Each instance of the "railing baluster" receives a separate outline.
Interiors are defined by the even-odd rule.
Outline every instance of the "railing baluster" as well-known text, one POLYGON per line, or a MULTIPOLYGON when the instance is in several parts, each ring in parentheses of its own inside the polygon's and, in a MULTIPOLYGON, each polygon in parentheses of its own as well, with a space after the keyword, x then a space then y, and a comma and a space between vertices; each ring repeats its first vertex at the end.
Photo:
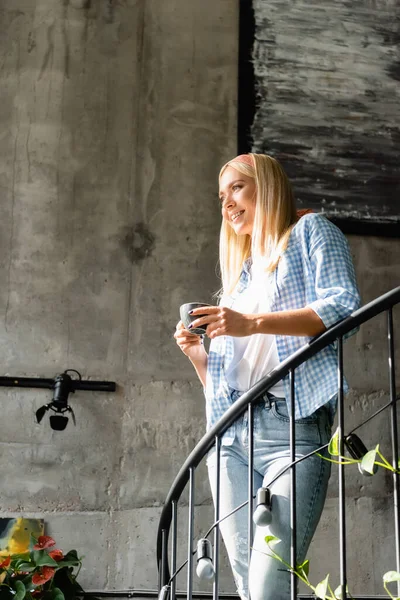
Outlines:
POLYGON ((253 522, 252 518, 253 514, 253 503, 254 481, 254 445, 253 432, 254 418, 253 407, 250 402, 248 405, 248 589, 249 599, 250 597, 250 591, 249 580, 251 556, 253 541, 253 522))
POLYGON ((163 528, 162 533, 162 544, 161 567, 161 587, 168 582, 166 582, 167 576, 166 574, 168 569, 168 541, 167 530, 163 528))
MULTIPOLYGON (((393 319, 393 312, 391 307, 387 312, 388 334, 389 368, 389 384, 391 407, 391 424, 392 464, 396 470, 393 474, 393 480, 394 494, 393 498, 394 506, 395 532, 396 562, 396 569, 400 572, 400 512, 399 499, 400 495, 399 486, 399 476, 397 472, 399 455, 398 448, 397 408, 396 403, 396 392, 395 371, 394 348, 393 319)), ((400 581, 397 585, 398 590, 396 595, 400 596, 400 581)))
MULTIPOLYGON (((177 563, 177 501, 173 500, 172 503, 172 530, 171 553, 171 571, 173 575, 176 571, 177 563)), ((176 578, 174 577, 171 582, 170 596, 170 600, 175 600, 176 594, 176 578)))
POLYGON ((195 479, 194 474, 195 470, 194 467, 190 467, 189 472, 189 504, 188 513, 189 517, 188 530, 188 553, 187 576, 187 600, 192 600, 193 586, 193 536, 194 514, 194 481, 195 479))
MULTIPOLYGON (((296 532, 297 526, 296 503, 296 465, 292 464, 290 471, 291 471, 290 490, 290 514, 291 536, 291 553, 290 560, 292 568, 296 568, 297 560, 297 539, 296 532)), ((295 372, 292 368, 289 375, 290 379, 290 462, 293 464, 296 458, 295 437, 295 372)), ((296 575, 292 572, 291 575, 291 600, 296 600, 297 596, 297 590, 298 584, 296 575)))
MULTIPOLYGON (((220 517, 220 459, 221 441, 219 436, 215 436, 216 460, 215 489, 216 489, 215 496, 214 522, 218 521, 220 517)), ((214 530, 214 561, 215 577, 213 585, 213 600, 218 600, 219 589, 219 550, 220 532, 219 525, 217 525, 214 530)))
POLYGON ((338 347, 338 422, 340 435, 339 436, 339 467, 338 471, 339 479, 339 525, 340 547, 340 574, 341 596, 343 600, 347 599, 347 592, 346 588, 347 584, 346 559, 346 529, 345 506, 345 469, 342 458, 344 455, 344 401, 343 378, 343 338, 339 337, 337 341, 338 347))

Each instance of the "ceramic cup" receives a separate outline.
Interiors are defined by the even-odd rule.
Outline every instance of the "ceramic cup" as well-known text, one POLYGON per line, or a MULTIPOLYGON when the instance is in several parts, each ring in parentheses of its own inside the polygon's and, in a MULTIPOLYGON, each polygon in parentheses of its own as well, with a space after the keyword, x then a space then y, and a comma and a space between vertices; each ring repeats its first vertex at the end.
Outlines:
MULTIPOLYGON (((190 311, 196 308, 207 306, 213 306, 206 303, 194 302, 186 303, 180 306, 180 318, 184 325, 187 330, 190 324, 197 319, 203 315, 189 315, 190 311)), ((206 326, 202 326, 196 328, 190 329, 190 332, 199 335, 205 334, 206 330, 206 326)))

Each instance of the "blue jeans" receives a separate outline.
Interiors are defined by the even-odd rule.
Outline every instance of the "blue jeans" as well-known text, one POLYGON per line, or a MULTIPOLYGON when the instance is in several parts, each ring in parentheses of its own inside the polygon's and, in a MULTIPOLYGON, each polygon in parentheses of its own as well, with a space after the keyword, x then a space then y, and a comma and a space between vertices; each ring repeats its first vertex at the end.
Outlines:
MULTIPOLYGON (((266 555, 269 551, 264 537, 271 534, 282 540, 273 549, 290 564, 291 531, 290 526, 290 468, 270 486, 270 482, 290 461, 289 436, 289 418, 285 399, 277 398, 269 394, 263 401, 254 407, 254 491, 263 486, 269 486, 271 492, 272 522, 267 527, 254 526, 254 537, 250 568, 248 564, 248 505, 220 523, 220 528, 228 554, 239 595, 244 600, 249 598, 248 588, 250 587, 251 600, 288 600, 290 596, 290 575, 282 564, 276 559, 266 555)), ((325 500, 330 471, 330 463, 314 455, 296 465, 297 553, 297 564, 303 561, 320 518, 325 500)), ((246 413, 235 423, 235 438, 232 445, 221 446, 220 463, 220 518, 248 499, 248 430, 246 413)), ((312 415, 296 422, 296 459, 311 452, 329 441, 331 435, 328 409, 323 407, 312 415)), ((207 463, 212 493, 215 503, 215 464, 216 454, 215 449, 209 452, 207 463)))

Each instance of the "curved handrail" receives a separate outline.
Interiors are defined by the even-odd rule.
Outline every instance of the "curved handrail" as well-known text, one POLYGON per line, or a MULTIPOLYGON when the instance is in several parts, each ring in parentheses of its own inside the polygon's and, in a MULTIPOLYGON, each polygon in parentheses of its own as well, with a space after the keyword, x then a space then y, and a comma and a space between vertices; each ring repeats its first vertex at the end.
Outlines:
POLYGON ((247 409, 249 404, 254 404, 273 386, 304 362, 357 327, 400 302, 400 287, 397 287, 360 308, 346 318, 330 328, 294 353, 242 395, 224 414, 219 420, 202 438, 188 456, 178 473, 167 496, 160 518, 157 536, 157 562, 160 573, 160 565, 162 550, 162 541, 163 531, 167 533, 167 540, 172 518, 172 503, 178 500, 189 480, 189 470, 196 467, 215 443, 216 436, 221 436, 247 409))

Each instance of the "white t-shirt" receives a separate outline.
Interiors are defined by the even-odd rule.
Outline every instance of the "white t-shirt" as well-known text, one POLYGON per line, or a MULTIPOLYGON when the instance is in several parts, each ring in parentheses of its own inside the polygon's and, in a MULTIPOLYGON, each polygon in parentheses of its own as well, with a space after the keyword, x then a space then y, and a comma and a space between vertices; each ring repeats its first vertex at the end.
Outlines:
MULTIPOLYGON (((279 359, 277 351, 275 336, 270 334, 254 334, 246 337, 232 337, 234 350, 233 358, 226 372, 226 377, 230 388, 245 392, 273 369, 279 365, 279 359)), ((251 279, 248 288, 242 292, 231 306, 232 310, 246 314, 257 314, 270 312, 270 304, 269 291, 272 287, 272 281, 273 273, 266 272, 262 265, 253 263, 250 273, 251 279)), ((279 397, 284 397, 284 388, 282 380, 268 391, 279 397)))

